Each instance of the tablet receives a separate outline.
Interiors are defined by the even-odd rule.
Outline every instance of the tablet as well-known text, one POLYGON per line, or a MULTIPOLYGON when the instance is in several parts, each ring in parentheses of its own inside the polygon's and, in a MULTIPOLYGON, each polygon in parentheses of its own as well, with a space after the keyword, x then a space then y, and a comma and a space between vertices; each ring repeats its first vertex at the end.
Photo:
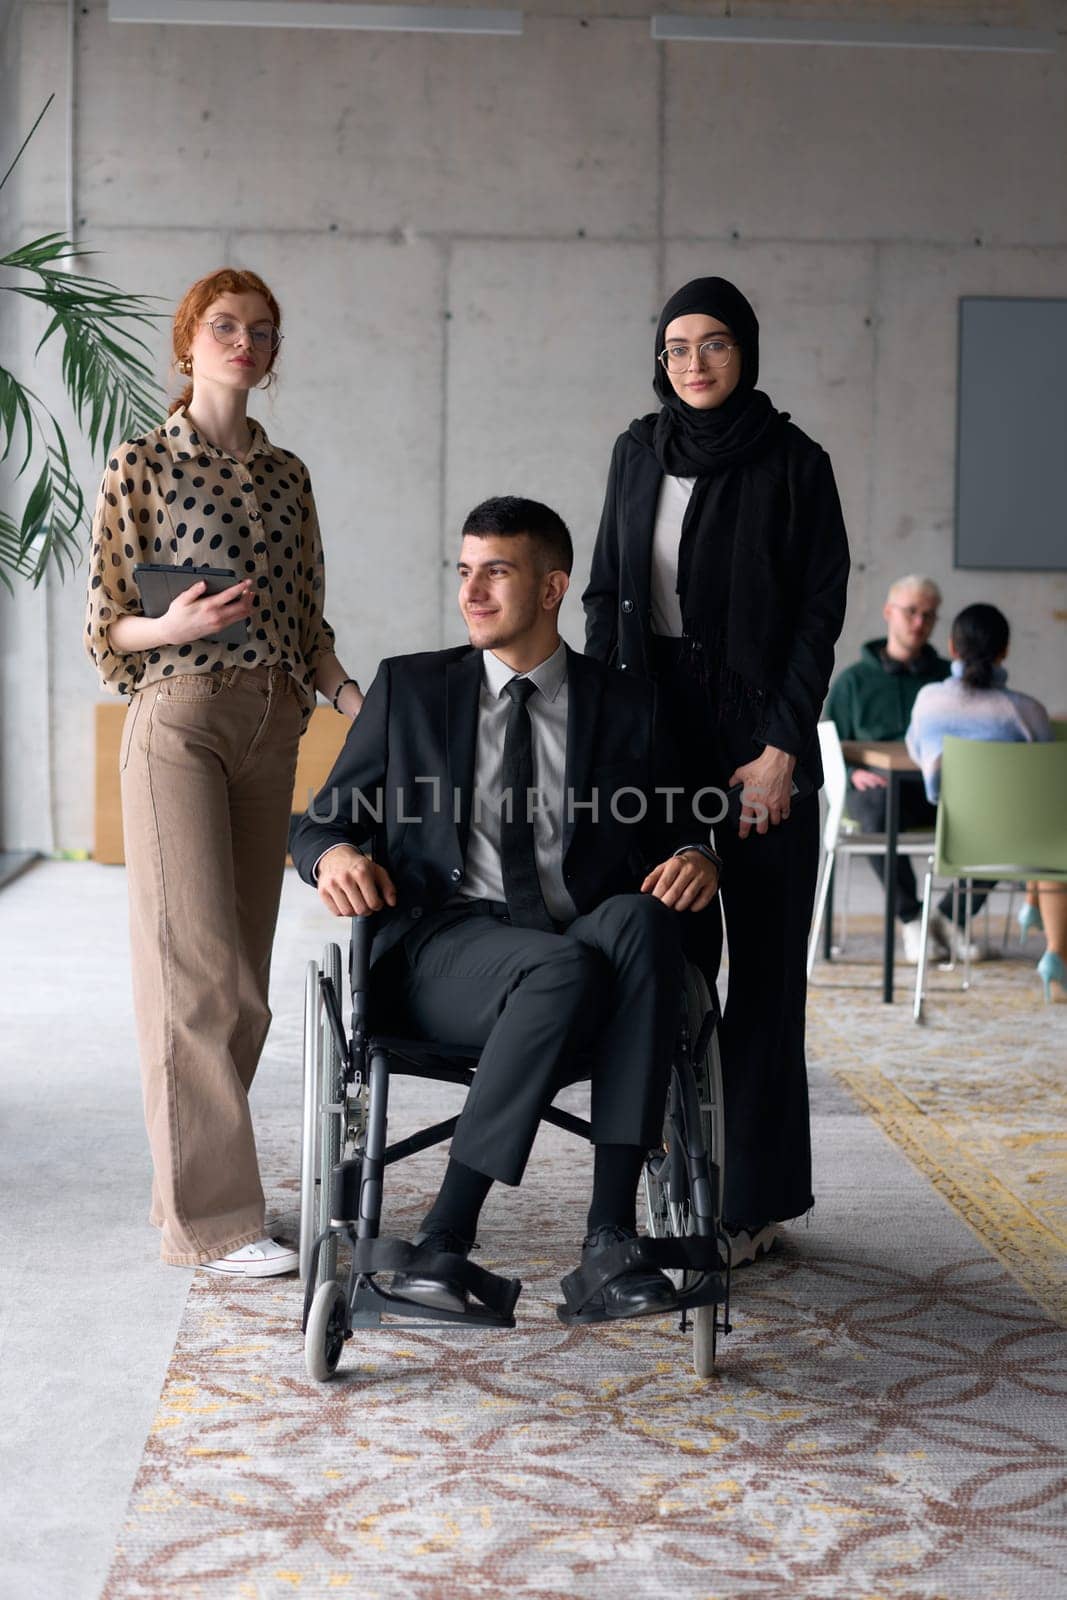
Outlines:
MULTIPOLYGON (((164 615, 174 600, 196 583, 203 581, 206 585, 205 595, 219 594, 241 580, 232 569, 220 569, 206 566, 198 568, 161 564, 141 564, 135 565, 133 573, 141 598, 145 616, 155 618, 164 615)), ((248 618, 241 618, 218 633, 204 636, 206 642, 224 644, 240 644, 247 638, 248 618)))

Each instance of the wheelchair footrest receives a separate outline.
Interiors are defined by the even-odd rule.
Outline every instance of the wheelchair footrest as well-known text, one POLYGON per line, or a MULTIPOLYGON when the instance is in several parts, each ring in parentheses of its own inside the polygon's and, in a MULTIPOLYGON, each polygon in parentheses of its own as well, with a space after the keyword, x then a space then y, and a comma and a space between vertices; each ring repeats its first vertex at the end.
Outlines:
POLYGON ((489 1273, 460 1255, 429 1250, 425 1245, 417 1246, 398 1237, 382 1236, 377 1238, 353 1240, 352 1271, 366 1280, 381 1272, 413 1271, 449 1278, 463 1287, 477 1303, 463 1312, 449 1312, 422 1306, 389 1293, 374 1283, 374 1294, 390 1309, 439 1321, 473 1322, 491 1326, 514 1326, 514 1309, 522 1289, 521 1281, 489 1273))
POLYGON ((647 1313, 657 1315, 674 1314, 675 1310, 725 1302, 727 1294, 725 1277, 728 1267, 719 1250, 716 1238, 709 1236, 688 1236, 658 1239, 646 1237, 619 1241, 561 1280, 565 1304, 556 1307, 558 1319, 566 1324, 624 1320, 588 1305, 609 1282, 624 1272, 636 1269, 681 1270, 695 1275, 695 1281, 679 1292, 674 1306, 647 1313))

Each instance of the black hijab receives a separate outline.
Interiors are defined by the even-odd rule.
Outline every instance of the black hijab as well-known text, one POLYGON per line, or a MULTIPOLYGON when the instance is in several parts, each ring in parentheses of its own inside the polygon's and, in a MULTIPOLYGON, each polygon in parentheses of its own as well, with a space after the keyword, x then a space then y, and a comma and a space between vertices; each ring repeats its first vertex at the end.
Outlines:
POLYGON ((777 685, 788 628, 787 596, 777 592, 777 564, 772 556, 783 518, 766 460, 779 453, 788 414, 776 411, 768 397, 755 387, 759 369, 759 323, 749 302, 735 286, 720 277, 694 279, 672 295, 663 308, 656 331, 654 387, 663 405, 649 432, 647 419, 634 425, 635 436, 653 450, 664 474, 696 479, 683 524, 677 582, 683 620, 683 663, 713 694, 717 718, 747 710, 758 720, 768 693, 777 685), (725 324, 740 348, 741 374, 737 386, 720 406, 704 410, 690 406, 675 391, 657 356, 664 349, 666 328, 677 318, 693 314, 710 316, 725 324))

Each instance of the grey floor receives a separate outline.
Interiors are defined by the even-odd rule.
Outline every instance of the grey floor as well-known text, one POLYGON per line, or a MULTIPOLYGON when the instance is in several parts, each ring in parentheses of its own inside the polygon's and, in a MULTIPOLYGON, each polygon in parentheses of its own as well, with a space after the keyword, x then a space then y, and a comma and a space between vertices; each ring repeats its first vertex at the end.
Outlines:
MULTIPOLYGON (((158 1264, 158 1237, 145 1221, 150 1170, 144 1135, 132 1031, 124 870, 90 863, 44 862, 24 873, 0 893, 0 964, 5 978, 0 1028, 0 1188, 5 1221, 0 1239, 0 1551, 0 1597, 14 1600, 94 1600, 100 1591, 176 1335, 192 1273, 158 1264)), ((304 960, 330 930, 313 896, 288 872, 276 970, 278 989, 292 1002, 304 960)), ((298 1081, 291 1084, 264 1087, 292 1094, 298 1081)))
MULTIPOLYGON (((4 1197, 4 1225, 0 1241, 0 1598, 7 1600, 93 1600, 99 1596, 174 1343, 192 1272, 159 1266, 156 1233, 145 1223, 149 1175, 132 1038, 124 871, 91 863, 40 862, 0 893, 0 960, 5 980, 0 1033, 0 1192, 4 1197)), ((819 1201, 810 1237, 843 1224, 862 1230, 881 1219, 870 1248, 888 1260, 899 1232, 892 1221, 905 1192, 926 1184, 816 1066, 812 1086, 819 1201), (839 1194, 837 1152, 868 1149, 866 1194, 839 1194)), ((275 1011, 299 1006, 304 962, 336 931, 313 895, 288 872, 274 967, 275 1011)), ((254 1094, 264 1103, 292 1102, 295 1147, 299 1113, 299 1064, 264 1072, 254 1094)), ((868 872, 856 872, 852 909, 876 910, 879 896, 868 872)))

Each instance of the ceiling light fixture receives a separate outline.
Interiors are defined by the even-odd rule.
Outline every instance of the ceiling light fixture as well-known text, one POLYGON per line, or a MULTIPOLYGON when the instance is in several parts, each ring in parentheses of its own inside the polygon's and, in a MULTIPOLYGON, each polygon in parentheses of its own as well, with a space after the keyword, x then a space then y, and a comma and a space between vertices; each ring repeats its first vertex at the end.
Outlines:
POLYGON ((234 27, 353 30, 480 34, 517 36, 523 33, 523 17, 520 11, 422 6, 312 3, 296 3, 292 0, 109 0, 108 16, 111 22, 234 27))
POLYGON ((915 26, 837 21, 750 19, 675 14, 654 16, 651 20, 651 38, 661 42, 710 42, 744 44, 800 45, 1043 53, 1055 53, 1059 44, 1059 35, 1050 32, 993 26, 915 26))

